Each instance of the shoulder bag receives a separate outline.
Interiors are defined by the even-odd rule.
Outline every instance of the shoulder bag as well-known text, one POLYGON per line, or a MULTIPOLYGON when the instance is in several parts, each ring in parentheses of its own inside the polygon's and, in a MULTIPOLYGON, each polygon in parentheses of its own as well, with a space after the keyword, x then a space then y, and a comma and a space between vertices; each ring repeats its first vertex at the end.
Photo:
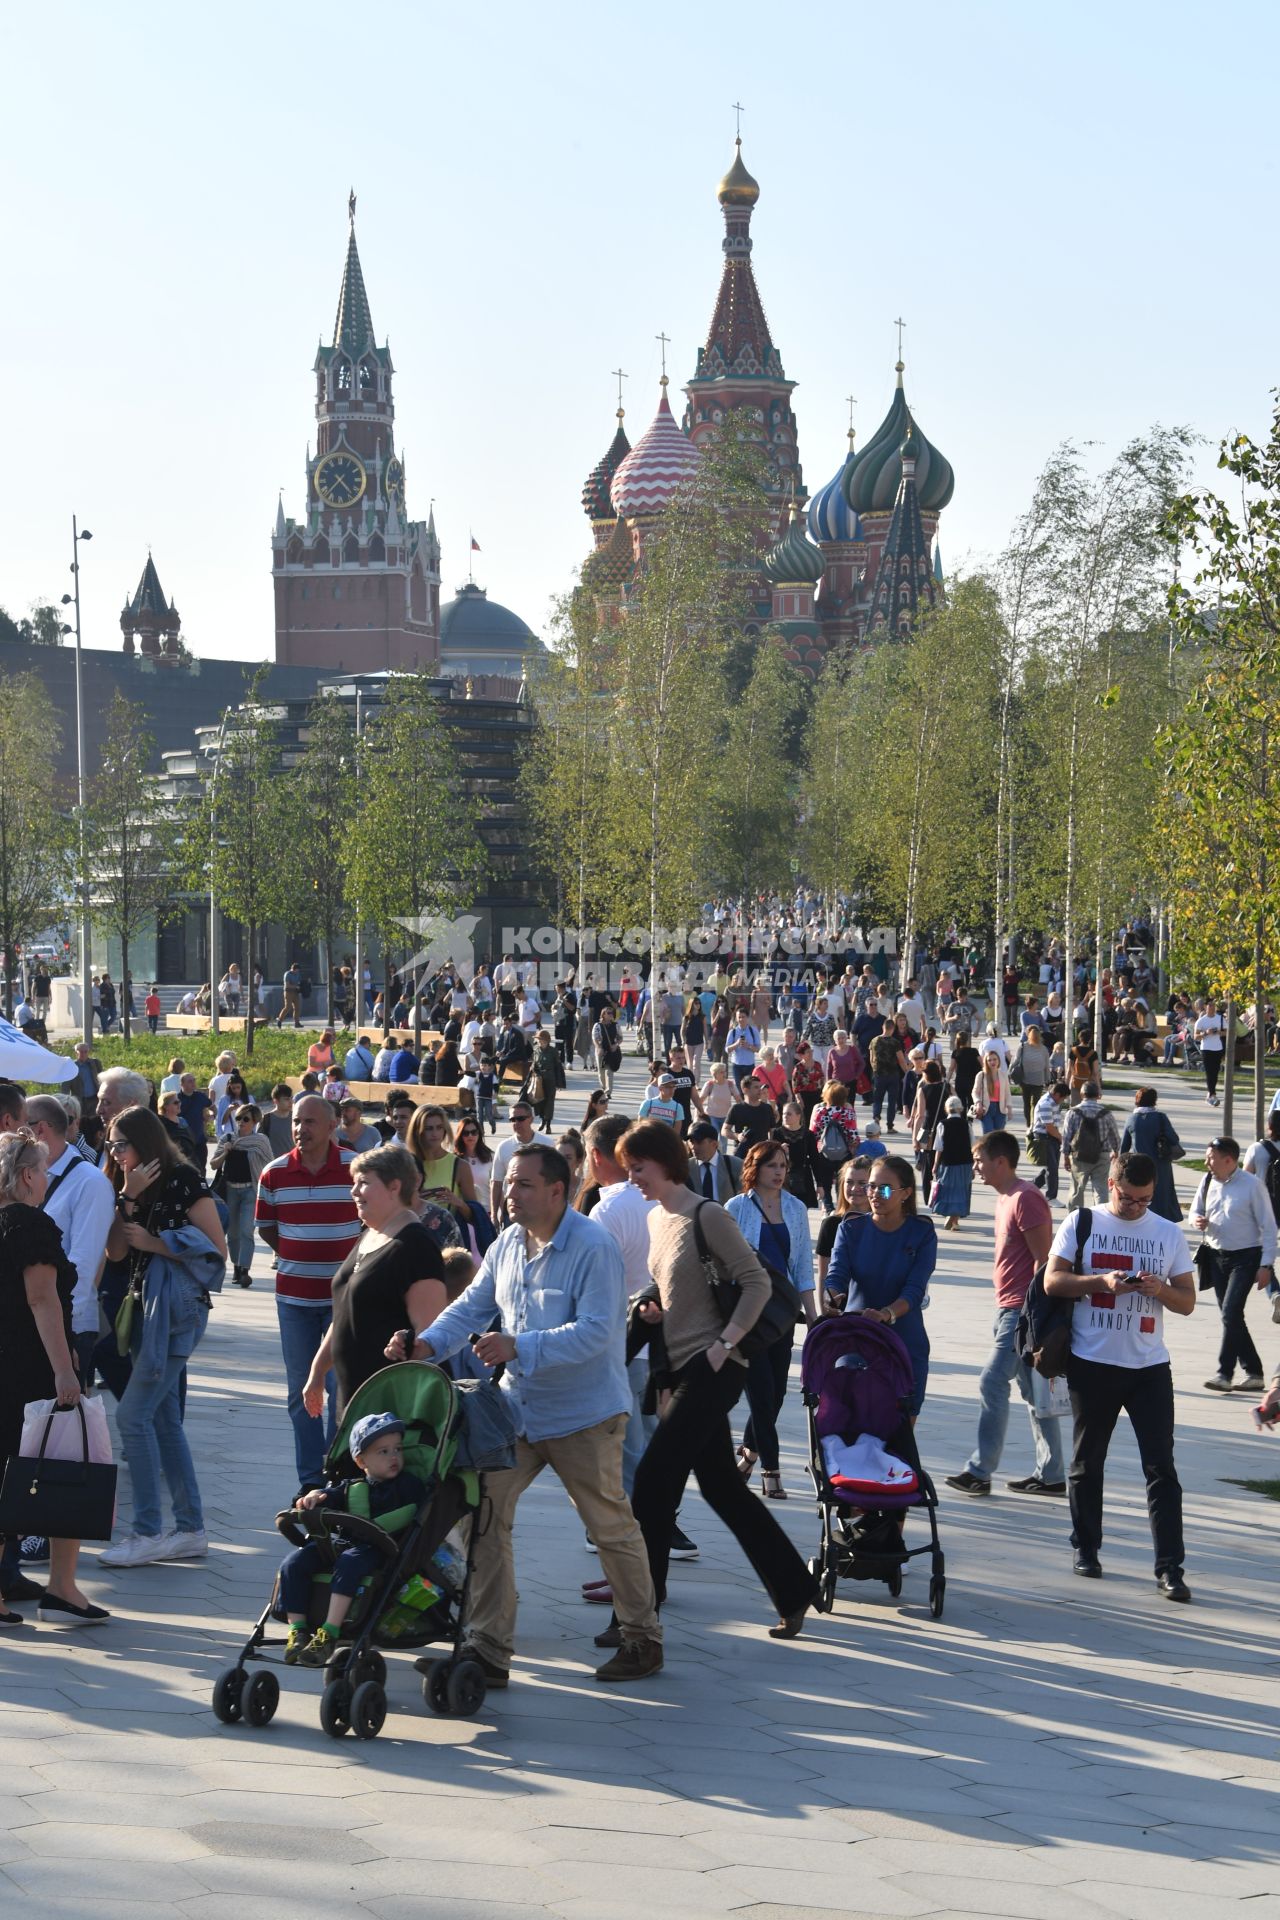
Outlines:
MULTIPOLYGON (((754 1325, 738 1344, 737 1350, 747 1361, 765 1352, 780 1340, 793 1334, 795 1324, 803 1315, 803 1307, 798 1294, 787 1278, 760 1260, 771 1282, 772 1293, 754 1325)), ((704 1199, 694 1208, 693 1223, 698 1256, 724 1326, 733 1319, 741 1298, 740 1284, 726 1276, 707 1243, 700 1218, 701 1210, 707 1203, 704 1199)))
POLYGON ((57 1540, 110 1540, 114 1523, 117 1471, 115 1466, 92 1461, 84 1405, 77 1404, 82 1451, 79 1460, 46 1457, 57 1409, 52 1410, 46 1419, 38 1453, 33 1456, 17 1455, 9 1459, 0 1491, 0 1534, 18 1538, 32 1534, 57 1540))

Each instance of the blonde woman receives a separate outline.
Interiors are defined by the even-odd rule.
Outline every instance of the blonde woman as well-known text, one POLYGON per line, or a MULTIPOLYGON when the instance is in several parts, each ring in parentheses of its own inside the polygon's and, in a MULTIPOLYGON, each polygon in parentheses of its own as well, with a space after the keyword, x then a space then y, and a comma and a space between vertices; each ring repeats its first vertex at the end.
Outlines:
POLYGON ((984 1134, 988 1134, 1005 1127, 1010 1111, 1010 1087, 1007 1067, 998 1053, 993 1050, 983 1053, 981 1071, 974 1085, 971 1116, 981 1120, 984 1134))
POLYGON ((730 1078, 727 1065, 722 1059, 711 1064, 708 1078, 700 1090, 700 1098, 703 1104, 704 1116, 714 1128, 718 1138, 726 1119, 737 1098, 736 1090, 730 1078))

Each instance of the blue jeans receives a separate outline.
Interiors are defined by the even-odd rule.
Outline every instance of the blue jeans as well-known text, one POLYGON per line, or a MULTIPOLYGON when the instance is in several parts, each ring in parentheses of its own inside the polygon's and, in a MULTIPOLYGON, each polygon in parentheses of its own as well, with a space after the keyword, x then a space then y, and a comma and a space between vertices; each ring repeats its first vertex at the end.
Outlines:
POLYGON ((628 1362, 627 1371, 632 1393, 632 1403, 624 1436, 622 1470, 624 1489, 630 1499, 639 1462, 658 1423, 657 1416, 643 1413, 641 1409, 649 1374, 649 1362, 647 1354, 641 1353, 628 1362))
POLYGON ((982 1117, 982 1128, 984 1135, 1004 1128, 1006 1117, 1002 1109, 995 1103, 991 1101, 982 1117))
POLYGON ((204 1524, 200 1493, 182 1421, 179 1384, 190 1356, 203 1336, 209 1317, 209 1306, 200 1304, 194 1289, 174 1291, 168 1347, 156 1372, 142 1372, 136 1352, 127 1388, 119 1402, 117 1417, 124 1454, 129 1466, 133 1493, 133 1523, 135 1532, 153 1538, 162 1533, 161 1474, 169 1489, 175 1529, 182 1532, 202 1531, 204 1524))
POLYGON ((254 1250, 254 1215, 256 1188, 252 1185, 229 1185, 226 1191, 226 1203, 228 1211, 227 1234, 228 1244, 233 1266, 248 1270, 251 1264, 254 1250))
POLYGON ((901 1086, 901 1077, 897 1074, 886 1075, 876 1074, 873 1080, 873 1117, 878 1125, 881 1120, 883 1104, 887 1096, 888 1110, 885 1124, 892 1130, 898 1109, 898 1104, 901 1086))
POLYGON ((327 1418, 323 1421, 306 1413, 301 1395, 312 1364, 331 1322, 332 1308, 327 1304, 315 1306, 301 1305, 278 1297, 276 1303, 286 1378, 288 1411, 294 1433, 296 1471, 300 1485, 307 1488, 324 1485, 324 1459, 336 1433, 336 1381, 332 1370, 326 1377, 327 1418))
POLYGON ((1035 1472, 1040 1479, 1056 1484, 1066 1481, 1060 1418, 1041 1420, 1032 1407, 1032 1369, 1015 1354, 1014 1339, 1020 1311, 1012 1307, 996 1311, 993 1332, 994 1344, 979 1380, 980 1412, 977 1446, 968 1463, 968 1471, 989 1482, 999 1465, 1007 1433, 1011 1387, 1015 1380, 1028 1407, 1035 1449, 1035 1472))
MULTIPOLYGON (((328 1549, 317 1542, 310 1542, 289 1555, 282 1564, 279 1574, 279 1592, 281 1605, 292 1620, 306 1619, 312 1584, 315 1576, 330 1565, 328 1549)), ((330 1593, 353 1596, 363 1581, 385 1564, 382 1554, 372 1547, 349 1547, 340 1551, 333 1565, 329 1588, 330 1593)))

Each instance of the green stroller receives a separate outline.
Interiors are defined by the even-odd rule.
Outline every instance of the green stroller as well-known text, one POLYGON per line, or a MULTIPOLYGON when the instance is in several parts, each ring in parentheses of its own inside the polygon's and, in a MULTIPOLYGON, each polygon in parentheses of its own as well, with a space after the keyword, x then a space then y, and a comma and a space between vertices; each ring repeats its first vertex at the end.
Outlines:
MULTIPOLYGON (((426 1704, 436 1713, 466 1716, 477 1714, 486 1696, 481 1664, 461 1653, 462 1629, 483 1487, 482 1468, 510 1465, 513 1429, 500 1393, 490 1379, 455 1383, 436 1366, 412 1362, 389 1366, 369 1378, 351 1398, 325 1463, 326 1478, 333 1484, 358 1472, 348 1450, 351 1429, 368 1413, 391 1411, 405 1422, 405 1468, 424 1483, 425 1495, 408 1526, 393 1536, 371 1519, 335 1509, 286 1510, 275 1517, 279 1532, 295 1547, 318 1539, 335 1559, 344 1544, 370 1546, 382 1555, 381 1565, 361 1585, 342 1630, 339 1644, 324 1671, 319 1724, 332 1737, 375 1738, 385 1721, 387 1664, 383 1653, 448 1641, 452 1651, 434 1660, 418 1659, 426 1704), (470 1520, 466 1560, 445 1545, 448 1534, 463 1520, 470 1520)), ((280 1701, 279 1655, 265 1650, 285 1647, 277 1582, 235 1665, 222 1672, 213 1688, 212 1709, 222 1723, 260 1728, 271 1722, 280 1701)), ((313 1582, 307 1623, 318 1626, 327 1613, 329 1575, 321 1571, 313 1582)))

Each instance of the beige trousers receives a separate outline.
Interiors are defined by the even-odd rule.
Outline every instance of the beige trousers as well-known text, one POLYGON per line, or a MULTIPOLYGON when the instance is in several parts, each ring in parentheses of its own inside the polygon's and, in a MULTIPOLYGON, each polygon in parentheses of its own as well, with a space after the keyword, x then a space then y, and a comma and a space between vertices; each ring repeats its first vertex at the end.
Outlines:
POLYGON ((533 1443, 518 1439, 515 1467, 486 1476, 486 1498, 480 1509, 464 1637, 489 1663, 507 1669, 512 1658, 517 1608, 512 1532, 516 1506, 521 1495, 548 1465, 559 1477, 598 1550, 602 1571, 613 1589, 614 1605, 623 1640, 661 1639, 646 1548, 622 1484, 622 1461, 627 1415, 622 1414, 565 1436, 533 1443))

